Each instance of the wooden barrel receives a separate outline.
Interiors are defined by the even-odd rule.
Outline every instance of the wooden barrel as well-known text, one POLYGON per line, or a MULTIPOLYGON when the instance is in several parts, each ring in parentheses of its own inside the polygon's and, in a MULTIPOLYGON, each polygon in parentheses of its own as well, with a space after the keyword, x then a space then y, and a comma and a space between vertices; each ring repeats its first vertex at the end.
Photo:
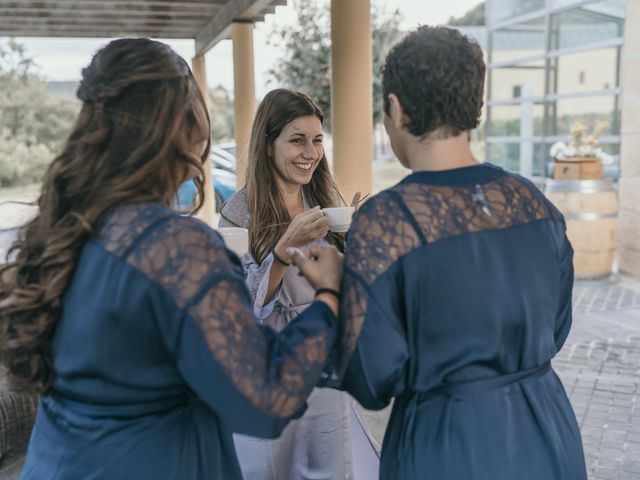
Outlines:
POLYGON ((575 278, 580 279, 591 279, 607 277, 611 272, 612 266, 618 243, 618 214, 617 195, 610 180, 556 180, 548 179, 546 185, 545 194, 563 214, 566 220, 568 237, 574 249, 574 262, 575 278))

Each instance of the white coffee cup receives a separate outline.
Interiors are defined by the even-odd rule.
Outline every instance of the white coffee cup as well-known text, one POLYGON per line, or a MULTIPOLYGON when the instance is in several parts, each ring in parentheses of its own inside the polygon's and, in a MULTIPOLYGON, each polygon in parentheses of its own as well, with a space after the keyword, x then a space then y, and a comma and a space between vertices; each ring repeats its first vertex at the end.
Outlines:
POLYGON ((348 231, 351 224, 352 217, 355 211, 353 206, 347 207, 324 208, 322 210, 326 216, 329 223, 329 227, 332 232, 341 233, 348 231))
POLYGON ((234 227, 221 227, 215 229, 222 237, 225 243, 226 247, 240 257, 244 256, 249 250, 248 243, 248 230, 244 228, 234 227))

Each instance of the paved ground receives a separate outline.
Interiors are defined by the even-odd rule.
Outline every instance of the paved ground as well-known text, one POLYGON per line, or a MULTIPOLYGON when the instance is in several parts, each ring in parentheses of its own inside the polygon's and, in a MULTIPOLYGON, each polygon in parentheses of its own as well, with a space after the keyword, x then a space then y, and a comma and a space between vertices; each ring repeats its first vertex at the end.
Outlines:
POLYGON ((574 289, 575 301, 574 327, 566 345, 554 363, 571 399, 580 424, 590 477, 595 480, 621 480, 640 479, 640 284, 623 279, 579 285, 574 289))

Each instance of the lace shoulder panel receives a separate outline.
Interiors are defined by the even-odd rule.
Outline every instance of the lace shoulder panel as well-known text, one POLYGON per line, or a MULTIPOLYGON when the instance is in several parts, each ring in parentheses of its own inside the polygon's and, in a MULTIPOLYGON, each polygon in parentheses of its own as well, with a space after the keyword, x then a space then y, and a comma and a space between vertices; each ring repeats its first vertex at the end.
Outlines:
POLYGON ((402 183, 377 195, 364 205, 355 217, 347 242, 346 266, 356 272, 369 286, 398 259, 418 247, 463 234, 502 229, 554 216, 552 209, 542 193, 530 182, 515 175, 507 174, 489 182, 473 185, 436 185, 421 183, 402 183))
POLYGON ((558 221, 564 222, 564 216, 557 208, 536 185, 530 180, 525 177, 515 174, 510 174, 513 178, 519 181, 530 190, 532 196, 536 198, 545 206, 548 213, 548 217, 558 221))
POLYGON ((545 203, 536 193, 537 189, 516 176, 507 174, 495 180, 481 184, 460 186, 438 185, 426 185, 418 183, 411 183, 400 186, 399 193, 422 230, 428 244, 450 237, 464 234, 508 228, 513 226, 527 223, 549 217, 549 211, 545 203))
POLYGON ((98 226, 95 240, 107 250, 120 257, 131 249, 144 233, 148 231, 154 224, 162 222, 170 217, 178 216, 178 214, 162 204, 150 203, 134 204, 118 207, 108 213, 98 226))
MULTIPOLYGON (((262 329, 257 323, 252 310, 249 294, 244 284, 242 267, 237 257, 226 249, 220 236, 199 220, 165 211, 165 215, 154 215, 155 221, 146 221, 147 228, 123 249, 117 243, 116 239, 131 238, 113 226, 105 232, 117 232, 116 238, 107 246, 117 246, 112 251, 124 251, 124 260, 143 273, 170 296, 178 308, 183 309, 201 330, 209 350, 236 388, 257 408, 269 415, 288 417, 298 410, 315 384, 326 362, 335 331, 327 328, 322 316, 318 315, 318 322, 305 324, 304 334, 290 341, 268 329, 262 329)), ((113 225, 136 219, 130 212, 124 211, 111 221, 113 225)), ((135 227, 138 233, 142 228, 135 227)))
POLYGON ((230 257, 221 238, 205 224, 193 218, 176 216, 168 220, 148 234, 129 255, 127 261, 146 275, 156 283, 162 286, 167 293, 172 296, 177 306, 183 308, 195 301, 208 284, 215 282, 222 277, 237 276, 242 279, 242 267, 235 257, 230 257))
POLYGON ((398 195, 392 190, 385 190, 371 198, 355 215, 347 237, 345 261, 346 268, 360 277, 367 285, 371 285, 379 275, 383 273, 396 261, 406 253, 422 245, 420 231, 398 195))
POLYGON ((228 254, 220 237, 201 221, 191 217, 182 216, 170 209, 161 205, 148 205, 122 207, 108 217, 100 231, 99 240, 107 250, 121 257, 167 291, 172 297, 178 307, 183 308, 198 294, 206 281, 217 274, 224 273, 235 274, 230 268, 231 264, 228 258, 228 254))
POLYGON ((219 236, 199 221, 183 217, 169 221, 149 235, 131 255, 129 261, 164 287, 173 297, 177 305, 184 309, 200 328, 209 350, 237 388, 254 406, 267 414, 284 418, 293 415, 304 402, 326 363, 333 336, 326 328, 305 327, 305 335, 290 342, 270 329, 262 329, 254 316, 250 297, 243 280, 243 269, 238 259, 227 250, 219 236))

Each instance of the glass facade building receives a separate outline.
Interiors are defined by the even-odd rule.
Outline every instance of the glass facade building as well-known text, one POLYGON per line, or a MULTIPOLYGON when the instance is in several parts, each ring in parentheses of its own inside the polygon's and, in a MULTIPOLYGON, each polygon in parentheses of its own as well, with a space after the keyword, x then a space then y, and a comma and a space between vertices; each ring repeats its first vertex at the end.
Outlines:
POLYGON ((605 168, 606 176, 617 177, 620 151, 620 72, 625 20, 626 0, 486 0, 486 50, 488 65, 486 122, 485 127, 485 155, 487 160, 529 177, 547 176, 550 161, 549 148, 555 141, 568 139, 571 125, 579 121, 591 129, 598 125, 606 127, 600 141, 604 151, 614 156, 615 164, 605 168))

